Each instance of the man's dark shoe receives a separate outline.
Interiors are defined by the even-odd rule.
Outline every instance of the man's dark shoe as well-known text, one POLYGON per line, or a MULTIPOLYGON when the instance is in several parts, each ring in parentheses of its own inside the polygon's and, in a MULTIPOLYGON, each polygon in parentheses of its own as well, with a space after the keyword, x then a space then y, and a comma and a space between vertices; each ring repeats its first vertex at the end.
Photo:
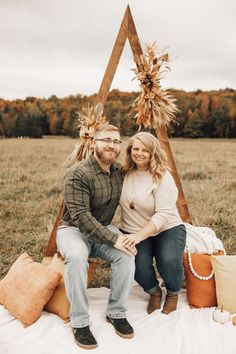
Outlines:
POLYGON ((73 328, 73 332, 75 341, 81 348, 86 349, 93 349, 99 346, 98 345, 96 341, 96 340, 90 330, 89 326, 85 326, 87 327, 77 328, 73 328))
POLYGON ((106 320, 107 322, 112 324, 115 329, 115 332, 120 336, 124 338, 129 339, 134 337, 134 332, 132 327, 129 323, 126 318, 111 318, 107 316, 106 315, 106 320))

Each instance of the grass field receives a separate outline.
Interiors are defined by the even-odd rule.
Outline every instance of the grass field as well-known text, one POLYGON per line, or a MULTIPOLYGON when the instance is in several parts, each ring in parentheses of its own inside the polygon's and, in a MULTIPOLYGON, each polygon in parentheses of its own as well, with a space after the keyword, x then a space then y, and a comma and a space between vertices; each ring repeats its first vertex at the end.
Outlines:
MULTIPOLYGON (((23 251, 27 251, 35 260, 41 261, 55 217, 59 199, 61 182, 63 174, 62 162, 72 150, 77 141, 67 138, 55 138, 51 139, 0 139, 0 248, 1 252, 0 259, 0 278, 4 276, 13 262, 23 251)), ((236 140, 196 140, 172 139, 171 144, 180 177, 194 224, 200 226, 208 226, 212 228, 223 242, 228 253, 236 255, 236 140)), ((109 277, 109 268, 105 265, 97 270, 92 286, 106 284, 109 277)), ((114 218, 115 224, 119 222, 119 209, 114 218)), ((122 161, 124 148, 122 148, 121 160, 122 161)))

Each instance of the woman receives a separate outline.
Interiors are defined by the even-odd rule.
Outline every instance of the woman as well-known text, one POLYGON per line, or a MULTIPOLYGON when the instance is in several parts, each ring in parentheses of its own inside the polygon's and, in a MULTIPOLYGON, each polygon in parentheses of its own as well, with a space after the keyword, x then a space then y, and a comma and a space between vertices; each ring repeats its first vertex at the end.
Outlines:
POLYGON ((126 153, 126 160, 122 170, 125 176, 120 203, 122 211, 121 218, 121 229, 127 236, 124 246, 129 247, 136 246, 138 251, 135 260, 136 264, 135 279, 146 292, 150 294, 150 298, 147 309, 149 314, 161 307, 162 291, 158 282, 153 264, 153 256, 155 259, 157 268, 165 284, 167 292, 163 308, 162 313, 168 314, 176 309, 177 305, 179 291, 182 285, 184 272, 183 265, 183 256, 186 240, 186 230, 176 208, 176 203, 178 195, 178 191, 174 181, 168 169, 166 156, 164 152, 161 148, 158 141, 152 134, 145 132, 140 132, 132 137, 129 141, 126 153))

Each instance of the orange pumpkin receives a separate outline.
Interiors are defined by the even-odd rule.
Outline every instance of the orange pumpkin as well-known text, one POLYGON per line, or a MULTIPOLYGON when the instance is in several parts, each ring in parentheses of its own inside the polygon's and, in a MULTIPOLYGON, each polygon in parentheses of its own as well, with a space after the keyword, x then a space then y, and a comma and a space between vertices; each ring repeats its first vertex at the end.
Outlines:
POLYGON ((232 322, 234 326, 235 325, 236 327, 236 316, 235 314, 232 318, 232 322))

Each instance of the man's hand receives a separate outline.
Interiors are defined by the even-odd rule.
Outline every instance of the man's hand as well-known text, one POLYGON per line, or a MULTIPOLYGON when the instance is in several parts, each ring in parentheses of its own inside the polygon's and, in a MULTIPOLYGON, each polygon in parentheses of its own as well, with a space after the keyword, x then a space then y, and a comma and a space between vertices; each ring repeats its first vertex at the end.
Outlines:
POLYGON ((137 250, 135 246, 136 245, 132 246, 127 245, 125 248, 124 243, 127 237, 127 235, 119 235, 117 240, 115 244, 114 245, 115 248, 118 249, 131 256, 135 256, 137 254, 137 250))

